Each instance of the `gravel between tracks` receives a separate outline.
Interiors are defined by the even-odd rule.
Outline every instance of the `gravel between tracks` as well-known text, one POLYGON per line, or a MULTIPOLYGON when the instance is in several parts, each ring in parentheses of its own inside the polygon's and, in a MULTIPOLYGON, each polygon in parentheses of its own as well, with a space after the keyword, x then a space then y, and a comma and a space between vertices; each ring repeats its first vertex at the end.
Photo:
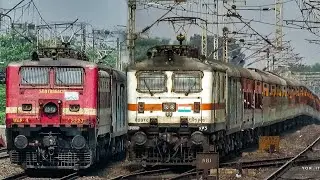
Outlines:
POLYGON ((137 167, 135 167, 131 166, 129 161, 120 161, 122 162, 118 162, 112 163, 102 170, 98 172, 96 172, 92 175, 90 177, 90 175, 83 177, 82 177, 78 179, 84 180, 93 179, 97 180, 102 179, 109 179, 114 178, 121 175, 128 174, 132 173, 132 172, 137 170, 141 168, 137 167))
POLYGON ((23 172, 23 169, 18 166, 14 165, 10 163, 10 159, 8 158, 4 159, 0 159, 0 179, 4 179, 5 177, 15 174, 19 174, 17 173, 23 172))
MULTIPOLYGON (((266 152, 260 152, 256 150, 252 152, 246 152, 242 153, 242 157, 238 159, 244 161, 257 160, 261 160, 271 158, 281 157, 294 156, 300 152, 319 136, 320 132, 320 125, 316 125, 312 124, 314 125, 310 125, 303 127, 295 132, 291 132, 284 134, 282 134, 280 138, 280 152, 270 154, 266 152)), ((232 173, 221 174, 221 180, 230 180, 234 179, 241 180, 256 180, 265 178, 278 168, 264 168, 262 169, 251 169, 243 170, 243 176, 240 178, 236 178, 236 170, 232 173)))

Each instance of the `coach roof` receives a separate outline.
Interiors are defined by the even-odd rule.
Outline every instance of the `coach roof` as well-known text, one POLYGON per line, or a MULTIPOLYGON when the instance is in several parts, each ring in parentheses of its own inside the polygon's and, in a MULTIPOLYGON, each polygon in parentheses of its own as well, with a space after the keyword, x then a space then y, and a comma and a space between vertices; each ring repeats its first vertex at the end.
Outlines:
POLYGON ((148 70, 163 71, 184 70, 212 70, 211 66, 200 61, 199 59, 185 56, 173 55, 173 60, 169 62, 167 57, 165 56, 158 56, 138 62, 135 64, 129 66, 127 70, 148 70))
POLYGON ((58 60, 54 60, 50 58, 41 58, 38 61, 34 60, 26 60, 14 62, 9 63, 8 66, 72 66, 91 67, 97 67, 97 64, 96 64, 92 62, 84 61, 75 59, 63 58, 59 58, 58 60))

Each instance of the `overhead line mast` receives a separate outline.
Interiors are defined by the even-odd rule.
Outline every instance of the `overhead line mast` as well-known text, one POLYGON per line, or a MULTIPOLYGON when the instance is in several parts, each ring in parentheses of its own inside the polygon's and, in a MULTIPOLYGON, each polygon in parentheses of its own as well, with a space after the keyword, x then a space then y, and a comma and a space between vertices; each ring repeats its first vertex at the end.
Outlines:
POLYGON ((127 45, 129 52, 129 60, 130 64, 134 64, 135 62, 135 58, 134 60, 135 54, 134 56, 135 46, 135 42, 136 36, 135 32, 136 16, 136 0, 128 0, 128 17, 129 15, 128 22, 128 28, 127 26, 128 32, 127 41, 127 45))
POLYGON ((277 50, 281 50, 282 48, 282 34, 283 12, 283 7, 282 0, 275 0, 275 10, 276 26, 276 46, 277 50))

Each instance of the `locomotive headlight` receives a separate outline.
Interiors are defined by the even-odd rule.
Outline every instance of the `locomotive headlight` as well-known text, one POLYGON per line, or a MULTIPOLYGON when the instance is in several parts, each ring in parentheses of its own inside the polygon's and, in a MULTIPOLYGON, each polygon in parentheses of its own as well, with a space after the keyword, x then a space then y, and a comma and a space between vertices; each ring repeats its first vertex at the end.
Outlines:
POLYGON ((74 136, 71 143, 73 148, 74 148, 78 150, 83 149, 85 147, 86 143, 86 141, 84 137, 80 135, 75 135, 77 136, 74 136))
POLYGON ((176 110, 176 103, 163 103, 162 106, 162 110, 165 112, 175 112, 176 110))
POLYGON ((205 138, 202 132, 198 131, 197 131, 193 133, 192 132, 191 139, 192 143, 198 145, 202 144, 205 140, 205 138))
POLYGON ((52 103, 49 103, 45 105, 43 109, 45 113, 49 114, 53 114, 56 113, 58 108, 57 108, 56 104, 52 103))
POLYGON ((138 145, 142 145, 146 143, 147 139, 147 137, 145 133, 141 131, 137 132, 134 134, 134 135, 132 140, 138 145))
POLYGON ((18 149, 22 149, 26 148, 28 144, 28 140, 27 140, 26 136, 22 135, 18 135, 14 140, 14 144, 18 149))
POLYGON ((175 104, 170 104, 170 110, 173 111, 175 110, 175 104))
POLYGON ((163 104, 163 111, 165 111, 169 110, 169 105, 167 104, 163 104))

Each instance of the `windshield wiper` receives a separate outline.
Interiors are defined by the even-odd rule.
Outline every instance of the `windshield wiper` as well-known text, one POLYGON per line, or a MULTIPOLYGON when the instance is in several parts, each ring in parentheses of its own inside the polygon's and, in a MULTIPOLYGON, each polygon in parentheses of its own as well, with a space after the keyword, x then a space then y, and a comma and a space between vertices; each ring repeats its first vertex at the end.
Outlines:
POLYGON ((61 82, 61 85, 65 85, 65 86, 69 87, 69 85, 65 84, 65 82, 60 79, 61 78, 56 77, 57 80, 61 82))
POLYGON ((193 87, 196 85, 196 80, 192 86, 189 86, 189 88, 187 92, 185 94, 187 97, 193 87))
POLYGON ((146 86, 151 96, 153 96, 153 94, 150 89, 148 85, 145 80, 144 78, 144 83, 146 86))
POLYGON ((34 84, 30 84, 30 82, 28 81, 23 77, 22 76, 23 82, 24 80, 27 84, 33 86, 31 87, 35 87, 35 85, 34 84))

